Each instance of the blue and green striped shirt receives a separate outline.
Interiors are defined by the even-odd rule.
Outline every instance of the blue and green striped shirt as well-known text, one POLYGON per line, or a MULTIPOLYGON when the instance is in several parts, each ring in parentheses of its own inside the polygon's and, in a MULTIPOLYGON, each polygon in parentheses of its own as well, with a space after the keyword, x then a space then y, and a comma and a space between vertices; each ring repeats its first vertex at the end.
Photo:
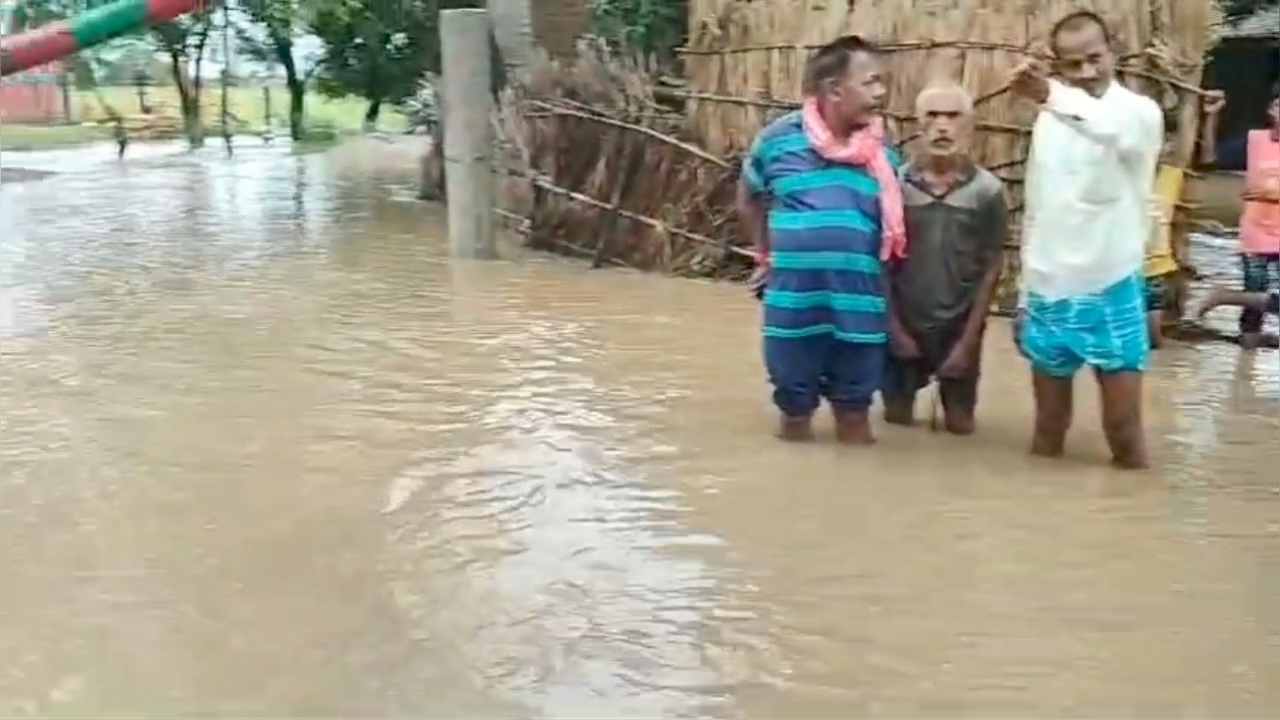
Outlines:
MULTIPOLYGON (((789 113, 761 130, 744 163, 743 178, 752 194, 768 203, 768 220, 773 266, 764 298, 764 336, 785 338, 832 335, 843 341, 878 344, 886 342, 886 301, 880 261, 881 233, 878 183, 868 172, 859 167, 828 161, 816 152, 804 132, 800 112, 789 113)), ((889 148, 891 164, 902 163, 896 149, 889 148)))

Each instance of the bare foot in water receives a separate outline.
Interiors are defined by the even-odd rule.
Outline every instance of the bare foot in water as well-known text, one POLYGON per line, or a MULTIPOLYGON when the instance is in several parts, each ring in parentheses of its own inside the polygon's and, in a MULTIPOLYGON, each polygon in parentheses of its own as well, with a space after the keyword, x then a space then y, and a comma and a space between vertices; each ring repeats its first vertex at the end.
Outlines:
POLYGON ((1030 451, 1031 455, 1050 458, 1056 458, 1061 457, 1064 453, 1064 447, 1065 443, 1063 438, 1051 437, 1038 433, 1033 436, 1030 451))
POLYGON ((1145 470, 1149 468, 1149 463, 1145 457, 1137 456, 1126 456, 1122 457, 1113 457, 1110 462, 1112 467, 1119 470, 1145 470))
POLYGON ((961 414, 957 413, 952 415, 944 415, 944 426, 947 432, 954 435, 963 436, 972 435, 976 429, 976 421, 972 415, 961 414))
POLYGON ((866 446, 873 445, 876 441, 871 426, 868 412, 835 412, 835 429, 837 442, 848 445, 857 446, 866 446))
POLYGON ((903 426, 911 426, 915 424, 914 411, 914 401, 896 401, 886 401, 884 405, 883 418, 886 423, 903 426))
POLYGON ((789 442, 808 442, 814 439, 812 428, 812 420, 811 416, 795 417, 783 415, 776 435, 779 439, 789 442))

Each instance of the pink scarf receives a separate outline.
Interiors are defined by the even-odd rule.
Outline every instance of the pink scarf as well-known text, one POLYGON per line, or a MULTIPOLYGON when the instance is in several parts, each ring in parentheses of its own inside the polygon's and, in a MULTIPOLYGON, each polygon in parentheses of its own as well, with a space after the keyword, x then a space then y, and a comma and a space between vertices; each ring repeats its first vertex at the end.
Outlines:
POLYGON ((881 260, 906 258, 907 248, 902 191, 895 170, 890 163, 885 147, 885 133, 883 120, 878 118, 864 128, 843 139, 836 139, 820 114, 816 99, 810 98, 803 103, 802 118, 805 133, 817 152, 828 161, 864 167, 879 184, 882 234, 881 260))

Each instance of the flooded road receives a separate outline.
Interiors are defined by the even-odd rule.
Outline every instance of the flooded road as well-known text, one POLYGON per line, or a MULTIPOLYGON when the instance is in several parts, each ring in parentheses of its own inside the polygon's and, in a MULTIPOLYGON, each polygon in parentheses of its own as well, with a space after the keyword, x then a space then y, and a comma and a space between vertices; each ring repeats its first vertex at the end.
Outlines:
POLYGON ((740 287, 599 270, 537 257, 464 265, 446 259, 441 211, 412 201, 413 158, 393 145, 368 143, 299 158, 260 148, 226 159, 166 154, 88 166, 0 190, 0 511, 0 715, 115 716, 753 717, 961 716, 1273 717, 1280 706, 1280 371, 1276 353, 1210 345, 1162 350, 1150 381, 1149 416, 1158 471, 1139 476, 1108 471, 1092 391, 1084 381, 1067 460, 1028 459, 1029 381, 999 325, 988 343, 979 434, 964 441, 919 430, 883 429, 875 450, 784 446, 769 439, 773 419, 757 354, 756 307, 740 287))

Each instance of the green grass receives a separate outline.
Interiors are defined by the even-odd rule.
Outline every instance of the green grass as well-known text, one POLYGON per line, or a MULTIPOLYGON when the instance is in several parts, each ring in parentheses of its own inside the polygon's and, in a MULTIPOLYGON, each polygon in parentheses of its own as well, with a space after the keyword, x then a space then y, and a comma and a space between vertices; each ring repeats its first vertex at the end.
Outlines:
MULTIPOLYGON (((91 91, 75 91, 70 101, 76 124, 28 125, 0 123, 0 147, 12 150, 32 150, 65 147, 109 139, 112 135, 110 126, 87 124, 106 121, 109 117, 91 91)), ((335 140, 343 136, 362 132, 367 101, 357 97, 330 98, 317 93, 308 93, 305 108, 305 126, 311 128, 314 141, 335 140)), ((238 132, 258 133, 264 128, 266 117, 266 103, 262 87, 233 87, 228 89, 228 107, 234 118, 238 132)), ((125 117, 141 114, 136 91, 131 87, 102 88, 103 99, 125 117)), ((147 88, 147 98, 156 114, 177 117, 178 99, 174 88, 165 86, 147 88)), ((278 136, 288 133, 288 94, 285 87, 271 87, 271 117, 278 136)), ((207 132, 217 132, 221 109, 221 89, 216 86, 203 88, 202 103, 207 132)), ((408 126, 405 118, 394 108, 384 106, 379 123, 379 130, 397 132, 408 126)))
POLYGON ((70 147, 111 138, 111 131, 109 127, 73 125, 19 125, 7 124, 0 124, 0 149, 13 151, 40 150, 70 147))

